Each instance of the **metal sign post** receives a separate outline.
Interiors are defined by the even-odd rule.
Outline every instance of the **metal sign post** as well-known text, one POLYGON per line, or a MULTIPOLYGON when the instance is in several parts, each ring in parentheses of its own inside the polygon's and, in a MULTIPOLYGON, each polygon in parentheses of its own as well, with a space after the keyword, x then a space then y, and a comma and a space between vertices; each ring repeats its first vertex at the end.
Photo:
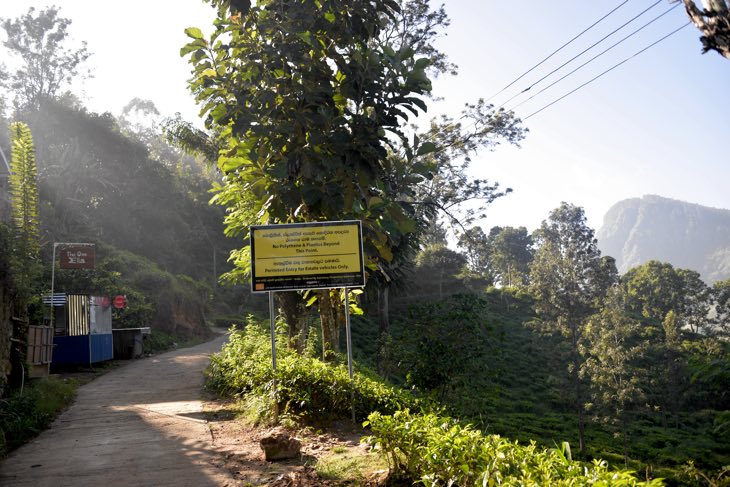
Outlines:
POLYGON ((352 342, 351 337, 351 328, 349 304, 349 288, 344 287, 345 301, 346 333, 349 377, 351 384, 351 410, 353 425, 356 421, 355 412, 355 389, 353 367, 352 342))
POLYGON ((355 423, 355 396, 349 304, 349 288, 365 286, 365 272, 362 243, 362 222, 355 220, 343 221, 265 225, 250 226, 251 292, 256 293, 267 292, 269 296, 269 306, 272 350, 273 390, 275 407, 274 416, 278 422, 278 402, 276 372, 276 346, 275 313, 273 295, 275 291, 315 289, 333 289, 344 288, 348 363, 348 367, 351 384, 352 419, 355 423))
POLYGON ((276 336, 275 323, 276 319, 274 303, 274 292, 268 292, 269 298, 270 327, 271 335, 272 360, 273 382, 274 415, 274 422, 278 424, 278 401, 277 386, 276 369, 277 371, 276 362, 276 336))

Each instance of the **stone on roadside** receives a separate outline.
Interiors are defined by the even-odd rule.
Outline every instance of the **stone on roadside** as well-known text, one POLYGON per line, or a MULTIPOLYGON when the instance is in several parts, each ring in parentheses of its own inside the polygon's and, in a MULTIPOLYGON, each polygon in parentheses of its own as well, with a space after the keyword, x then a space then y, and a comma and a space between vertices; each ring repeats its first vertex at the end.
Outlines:
POLYGON ((260 446, 264 452, 266 461, 271 461, 291 459, 299 457, 301 448, 301 442, 287 434, 282 432, 273 432, 260 440, 260 446))

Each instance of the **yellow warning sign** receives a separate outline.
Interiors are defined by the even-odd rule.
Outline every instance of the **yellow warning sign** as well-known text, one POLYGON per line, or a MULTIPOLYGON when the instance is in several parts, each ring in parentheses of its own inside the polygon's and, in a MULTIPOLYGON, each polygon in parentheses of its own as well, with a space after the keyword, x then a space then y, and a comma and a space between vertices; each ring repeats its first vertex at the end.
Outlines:
POLYGON ((251 226, 252 291, 263 292, 276 290, 345 287, 356 287, 364 285, 364 270, 360 221, 341 221, 337 222, 324 222, 259 226, 251 226))

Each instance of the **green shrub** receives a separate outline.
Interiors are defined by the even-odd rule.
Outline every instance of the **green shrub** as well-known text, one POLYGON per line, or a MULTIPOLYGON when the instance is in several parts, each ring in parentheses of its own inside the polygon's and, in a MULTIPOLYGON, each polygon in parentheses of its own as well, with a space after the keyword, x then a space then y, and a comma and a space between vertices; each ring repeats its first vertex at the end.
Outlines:
POLYGON ((242 324, 242 319, 241 315, 233 314, 228 315, 220 315, 213 318, 212 322, 215 327, 224 328, 228 328, 234 326, 238 324, 242 324))
POLYGON ((606 462, 597 459, 589 464, 573 461, 566 443, 562 449, 547 449, 539 447, 533 442, 527 445, 521 445, 496 435, 487 436, 467 425, 463 425, 454 419, 433 414, 415 414, 403 409, 390 416, 374 413, 369 416, 368 421, 373 433, 371 440, 385 453, 391 466, 426 485, 435 486, 445 485, 474 486, 575 485, 632 486, 637 485, 662 485, 660 479, 642 483, 629 471, 610 471, 606 462))
POLYGON ((176 348, 177 344, 176 338, 166 333, 158 331, 152 331, 144 340, 144 351, 147 352, 156 353, 168 351, 176 348))
POLYGON ((22 396, 19 390, 9 397, 4 399, 0 399, 0 457, 4 456, 9 452, 33 438, 49 425, 55 417, 59 413, 73 401, 78 384, 74 381, 69 381, 52 378, 46 378, 31 382, 25 387, 22 396))
MULTIPOLYGON (((297 354, 287 349, 282 338, 277 346, 277 399, 282 412, 305 416, 311 419, 328 419, 350 417, 353 393, 356 415, 363 420, 372 411, 392 413, 403 407, 418 408, 419 401, 408 392, 387 384, 373 374, 361 369, 354 373, 354 391, 346 365, 326 363, 311 356, 297 354)), ((249 393, 260 394, 270 394, 274 376, 271 363, 271 345, 268 331, 250 318, 245 330, 232 330, 228 341, 219 354, 214 355, 207 371, 208 386, 226 395, 241 396, 249 393)))

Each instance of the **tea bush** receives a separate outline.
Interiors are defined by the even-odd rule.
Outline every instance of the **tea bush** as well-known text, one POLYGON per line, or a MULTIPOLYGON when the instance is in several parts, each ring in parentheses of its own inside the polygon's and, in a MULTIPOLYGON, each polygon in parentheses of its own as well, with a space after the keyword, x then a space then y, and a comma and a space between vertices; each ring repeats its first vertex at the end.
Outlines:
POLYGON ((538 486, 542 485, 561 486, 589 485, 614 486, 663 485, 660 479, 644 482, 636 478, 631 471, 611 471, 605 461, 595 460, 588 464, 571 460, 568 444, 562 449, 547 449, 539 447, 533 442, 524 445, 493 435, 483 435, 480 431, 451 418, 429 413, 416 414, 404 409, 389 417, 376 412, 370 415, 366 424, 370 425, 373 435, 370 440, 385 453, 391 466, 427 486, 455 485, 462 486, 538 486))
MULTIPOLYGON (((329 419, 349 417, 354 398, 356 416, 360 419, 366 418, 369 413, 377 410, 390 415, 403 407, 420 408, 420 401, 409 392, 388 384, 367 370, 356 370, 352 384, 346 365, 326 363, 309 355, 299 355, 287 349, 282 336, 277 346, 277 399, 282 412, 305 416, 310 419, 329 419)), ((274 377, 271 364, 271 346, 269 332, 253 319, 249 319, 245 330, 232 330, 228 342, 219 353, 213 356, 207 372, 208 386, 222 394, 239 397, 248 394, 270 394, 274 377)))

